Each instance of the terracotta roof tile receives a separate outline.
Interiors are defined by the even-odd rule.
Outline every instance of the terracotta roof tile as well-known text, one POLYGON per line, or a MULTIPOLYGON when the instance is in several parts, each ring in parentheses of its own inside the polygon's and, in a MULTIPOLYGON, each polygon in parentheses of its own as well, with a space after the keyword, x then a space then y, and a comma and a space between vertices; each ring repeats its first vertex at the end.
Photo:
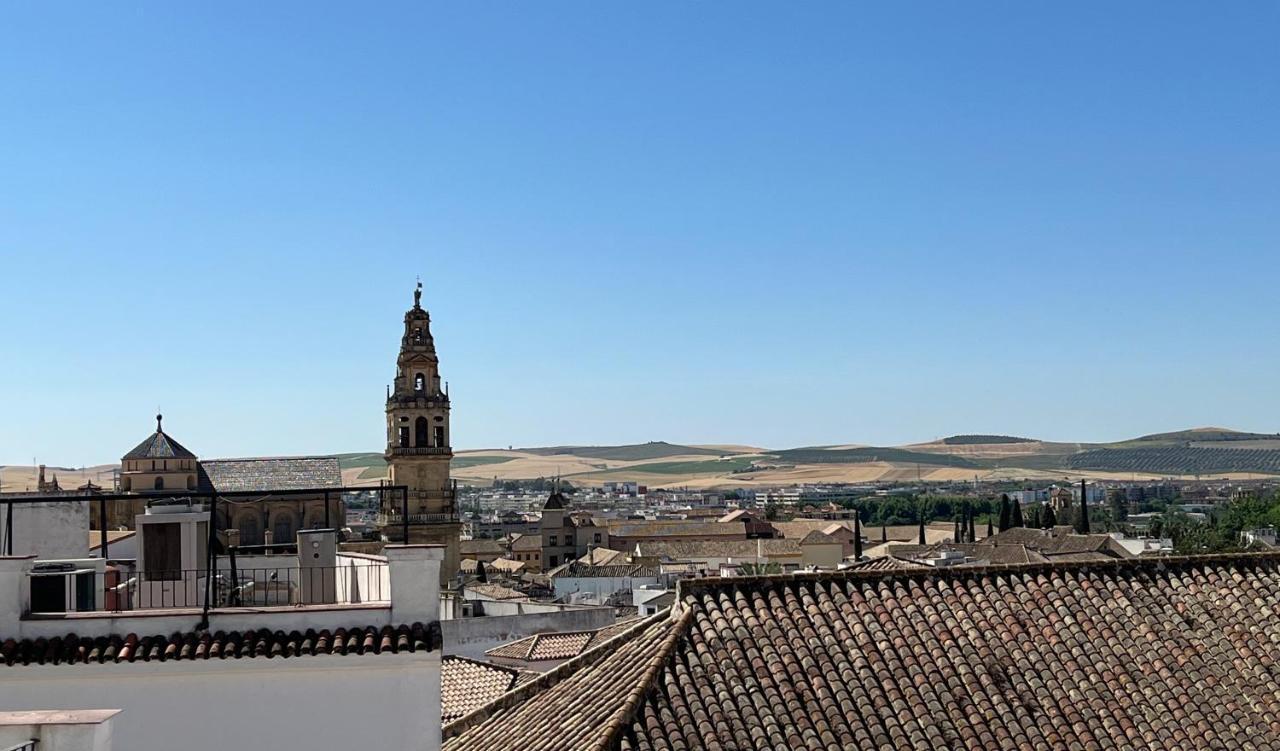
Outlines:
POLYGON ((1273 667, 1280 659, 1280 553, 1073 563, 1056 562, 950 569, 850 572, 680 581, 680 601, 667 618, 644 620, 638 628, 591 651, 445 729, 447 751, 478 749, 624 749, 631 751, 870 748, 887 749, 1196 749, 1223 748, 1280 749, 1280 684, 1273 667))
POLYGON ((10 639, 0 642, 0 666, 17 667, 35 664, 51 665, 241 658, 286 658, 331 655, 400 653, 439 649, 441 641, 439 624, 416 624, 399 626, 339 628, 335 630, 277 631, 269 630, 194 632, 142 636, 132 633, 122 636, 91 638, 69 634, 63 637, 18 640, 10 639))
POLYGON ((492 701, 513 688, 521 677, 521 671, 462 657, 452 656, 442 659, 441 688, 441 715, 443 723, 448 723, 492 701))
POLYGON ((632 628, 639 622, 638 618, 622 620, 600 629, 569 632, 555 632, 535 635, 516 640, 489 650, 485 654, 491 657, 531 662, 551 660, 562 660, 577 656, 588 649, 593 648, 632 628))
POLYGON ((527 595, 517 590, 495 583, 473 583, 466 585, 465 592, 472 592, 489 599, 498 601, 509 600, 525 600, 529 599, 527 595))

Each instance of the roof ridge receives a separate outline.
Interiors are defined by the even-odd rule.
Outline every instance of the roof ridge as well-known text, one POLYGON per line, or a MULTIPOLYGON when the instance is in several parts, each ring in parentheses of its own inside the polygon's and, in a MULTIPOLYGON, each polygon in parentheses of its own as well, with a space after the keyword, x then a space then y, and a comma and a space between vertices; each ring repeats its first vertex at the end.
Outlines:
POLYGON ((624 702, 604 727, 603 732, 591 748, 597 751, 613 748, 620 735, 631 725, 638 709, 651 690, 655 680, 667 661, 675 644, 682 638, 692 619, 694 612, 694 608, 685 608, 677 614, 672 611, 670 616, 676 621, 668 634, 664 636, 659 648, 650 656, 642 678, 632 690, 628 693, 624 702))
POLYGON ((797 572, 780 574, 720 577, 687 578, 677 580, 676 587, 677 598, 681 599, 688 594, 726 588, 750 586, 772 586, 794 583, 824 583, 857 580, 912 579, 923 577, 956 578, 979 578, 989 576, 1087 569, 1123 571, 1159 570, 1190 566, 1220 564, 1246 564, 1267 561, 1280 563, 1280 551, 1261 551, 1130 558, 1092 561, 1034 561, 1026 563, 990 564, 979 566, 885 570, 848 569, 837 571, 797 572))
POLYGON ((671 609, 667 608, 650 617, 638 619, 634 625, 611 639, 587 650, 555 667, 538 678, 516 687, 489 703, 444 725, 442 729, 442 744, 461 735, 500 711, 518 705, 551 688, 582 668, 591 666, 613 652, 626 641, 619 637, 634 635, 670 617, 671 609))

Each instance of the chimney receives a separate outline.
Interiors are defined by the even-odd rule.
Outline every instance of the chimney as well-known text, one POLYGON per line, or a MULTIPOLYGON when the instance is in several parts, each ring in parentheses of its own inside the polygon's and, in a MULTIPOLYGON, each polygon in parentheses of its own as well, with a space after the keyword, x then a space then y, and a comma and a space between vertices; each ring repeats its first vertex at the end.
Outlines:
POLYGON ((408 545, 387 545, 384 550, 388 565, 391 595, 392 620, 394 625, 435 622, 440 619, 440 594, 439 575, 445 552, 444 546, 436 544, 412 544, 408 545))

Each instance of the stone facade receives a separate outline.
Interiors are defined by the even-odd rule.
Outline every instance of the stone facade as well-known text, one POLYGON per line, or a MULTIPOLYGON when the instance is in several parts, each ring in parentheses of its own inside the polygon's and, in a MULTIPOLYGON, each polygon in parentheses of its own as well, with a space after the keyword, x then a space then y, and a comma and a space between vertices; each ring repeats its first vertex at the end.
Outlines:
MULTIPOLYGON (((449 424, 450 402, 439 372, 439 362, 430 328, 430 315, 421 305, 421 286, 419 282, 412 308, 406 312, 394 383, 389 389, 386 402, 386 449, 384 455, 389 465, 391 484, 408 487, 408 543, 445 545, 445 554, 440 571, 442 586, 456 574, 460 566, 459 542, 461 527, 455 504, 455 492, 449 476, 452 455, 449 424)), ((399 498, 388 497, 382 518, 384 532, 391 540, 404 537, 399 498)))

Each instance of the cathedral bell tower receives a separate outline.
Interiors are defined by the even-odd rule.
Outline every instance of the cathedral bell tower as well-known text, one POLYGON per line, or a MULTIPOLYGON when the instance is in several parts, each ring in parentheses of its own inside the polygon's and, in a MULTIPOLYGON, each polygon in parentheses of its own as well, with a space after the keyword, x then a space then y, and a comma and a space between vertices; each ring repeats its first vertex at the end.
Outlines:
MULTIPOLYGON (((387 441, 384 456, 390 466, 390 484, 408 486, 409 525, 407 542, 442 544, 447 550, 441 569, 442 585, 459 570, 459 536, 461 528, 455 504, 455 493, 449 475, 452 453, 449 428, 450 402, 439 373, 439 362, 430 328, 430 315, 421 305, 422 286, 420 281, 414 293, 414 306, 406 312, 394 383, 389 389, 386 402, 387 441)), ((404 527, 399 497, 388 497, 384 517, 384 531, 391 540, 402 540, 404 527)))

